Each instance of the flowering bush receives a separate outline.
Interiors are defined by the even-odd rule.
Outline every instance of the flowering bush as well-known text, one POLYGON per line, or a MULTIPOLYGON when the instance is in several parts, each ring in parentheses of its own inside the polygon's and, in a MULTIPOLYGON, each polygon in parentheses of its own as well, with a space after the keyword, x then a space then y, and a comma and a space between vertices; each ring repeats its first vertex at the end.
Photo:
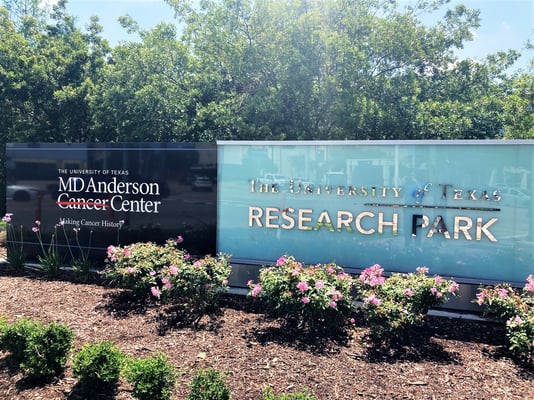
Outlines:
POLYGON ((509 348, 529 358, 534 355, 534 275, 529 275, 526 279, 527 282, 521 291, 515 289, 506 283, 499 284, 492 287, 488 286, 480 289, 474 301, 481 306, 485 306, 484 315, 502 322, 506 320, 506 334, 510 344, 509 348))
POLYGON ((169 239, 163 247, 152 242, 139 242, 123 247, 111 245, 107 248, 106 266, 102 273, 105 278, 118 287, 129 289, 133 291, 138 295, 143 296, 150 292, 150 288, 154 286, 156 277, 162 269, 171 265, 180 265, 191 257, 183 250, 177 247, 180 240, 169 239))
POLYGON ((358 290, 358 296, 362 303, 362 309, 370 326, 372 334, 379 339, 400 339, 406 328, 422 324, 429 309, 443 304, 452 296, 457 294, 459 287, 457 283, 451 280, 447 280, 438 275, 431 277, 427 275, 429 269, 425 267, 418 267, 415 273, 401 274, 392 274, 387 280, 383 275, 384 270, 377 264, 364 270, 355 284, 358 290))
POLYGON ((227 289, 228 279, 230 272, 229 257, 221 254, 217 257, 207 256, 196 261, 186 252, 177 246, 184 240, 180 236, 176 239, 169 239, 163 247, 152 243, 136 243, 123 247, 109 246, 107 250, 106 268, 103 272, 104 276, 119 287, 131 289, 137 294, 144 296, 148 294, 153 298, 163 301, 180 301, 188 303, 200 317, 211 308, 217 305, 219 295, 227 289))
POLYGON ((306 266, 289 256, 283 256, 278 259, 275 266, 265 267, 260 270, 259 282, 249 281, 249 295, 263 300, 266 307, 266 314, 275 317, 283 317, 287 323, 300 329, 333 329, 337 330, 345 326, 353 310, 353 300, 351 294, 352 277, 335 264, 321 264, 306 266))

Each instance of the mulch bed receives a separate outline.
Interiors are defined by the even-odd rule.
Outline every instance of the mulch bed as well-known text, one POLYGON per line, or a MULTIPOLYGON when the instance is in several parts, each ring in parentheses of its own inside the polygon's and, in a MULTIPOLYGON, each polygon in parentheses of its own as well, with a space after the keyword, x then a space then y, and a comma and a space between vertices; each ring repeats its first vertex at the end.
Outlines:
MULTIPOLYGON (((79 350, 82 344, 102 340, 111 340, 127 354, 136 357, 143 357, 160 352, 167 353, 180 372, 174 398, 185 400, 190 390, 189 384, 198 369, 211 367, 227 374, 226 379, 235 400, 260 399, 263 387, 272 386, 277 394, 309 390, 319 399, 523 399, 534 398, 534 367, 514 357, 508 350, 503 326, 487 322, 431 316, 424 327, 405 344, 393 347, 375 346, 364 340, 368 331, 359 321, 349 337, 333 338, 299 336, 284 329, 275 321, 267 320, 251 306, 243 296, 231 295, 224 296, 222 312, 212 318, 204 317, 195 329, 177 308, 136 301, 127 292, 94 284, 84 284, 63 280, 48 280, 33 276, 17 276, 6 271, 4 264, 0 278, 0 315, 6 315, 10 321, 24 316, 46 322, 55 321, 69 326, 75 333, 75 351, 79 350)), ((13 367, 7 354, 0 352, 0 399, 83 399, 69 363, 63 376, 48 384, 29 382, 21 372, 13 367)), ((122 379, 113 399, 133 399, 131 387, 122 379)), ((111 398, 103 395, 92 399, 111 398)))

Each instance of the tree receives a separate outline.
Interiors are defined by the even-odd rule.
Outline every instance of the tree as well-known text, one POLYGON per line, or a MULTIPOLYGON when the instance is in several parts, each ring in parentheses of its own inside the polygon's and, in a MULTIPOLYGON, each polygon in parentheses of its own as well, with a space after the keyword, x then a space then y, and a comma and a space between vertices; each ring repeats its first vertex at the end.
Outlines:
POLYGON ((176 38, 176 31, 174 26, 162 23, 149 32, 141 30, 131 19, 124 17, 122 24, 132 32, 138 32, 142 42, 120 44, 112 51, 111 62, 102 70, 102 84, 100 92, 93 100, 94 122, 93 128, 100 141, 169 141, 192 140, 187 136, 189 112, 185 94, 188 90, 188 82, 190 78, 188 50, 176 38))
MULTIPOLYGON (((64 142, 94 140, 90 133, 90 126, 92 115, 88 101, 97 89, 100 69, 104 66, 109 47, 99 36, 101 29, 96 20, 92 21, 88 34, 84 34, 75 27, 74 19, 65 13, 65 1, 61 0, 53 9, 49 21, 28 15, 24 17, 20 26, 11 20, 6 8, 0 7, 0 89, 0 129, 2 133, 0 141, 1 150, 0 187, 4 188, 5 179, 4 172, 5 142, 64 142)), ((5 196, 1 197, 0 209, 3 209, 5 196)))
POLYGON ((293 139, 360 139, 415 138, 419 133, 416 122, 422 87, 430 74, 445 70, 454 60, 453 51, 471 37, 471 30, 479 26, 478 13, 460 6, 448 12, 443 20, 434 27, 425 27, 419 19, 420 14, 434 11, 446 1, 424 1, 403 9, 394 1, 368 0, 317 1, 295 0, 287 2, 234 0, 206 1, 196 10, 180 1, 168 0, 186 26, 183 40, 191 50, 195 69, 196 89, 200 94, 197 115, 203 117, 201 128, 209 127, 214 137, 293 139), (234 115, 228 119, 222 115, 234 115))

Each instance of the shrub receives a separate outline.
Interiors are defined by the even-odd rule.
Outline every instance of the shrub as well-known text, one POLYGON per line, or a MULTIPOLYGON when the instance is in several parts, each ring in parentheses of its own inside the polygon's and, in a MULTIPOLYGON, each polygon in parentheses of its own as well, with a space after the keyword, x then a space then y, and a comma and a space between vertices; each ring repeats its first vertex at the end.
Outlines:
POLYGON ((510 318, 506 323, 506 334, 510 344, 509 349, 516 352, 521 355, 530 358, 534 355, 534 308, 531 307, 528 311, 520 315, 510 318))
POLYGON ((193 309, 201 315, 207 310, 216 306, 221 293, 227 289, 228 278, 231 269, 227 256, 223 255, 216 257, 207 256, 198 260, 193 260, 191 256, 177 246, 183 241, 181 237, 177 239, 169 239, 163 247, 152 243, 136 243, 126 247, 109 246, 104 276, 119 287, 131 289, 139 295, 145 295, 151 293, 152 297, 164 301, 184 301, 191 305, 193 309))
POLYGON ((351 293, 352 277, 335 264, 321 264, 306 266, 296 260, 291 256, 283 256, 278 259, 275 266, 263 267, 260 271, 258 284, 252 281, 248 283, 250 296, 262 299, 266 307, 266 314, 275 317, 282 317, 287 324, 298 329, 315 331, 319 330, 330 331, 337 331, 346 325, 350 315, 353 311, 353 300, 351 293))
POLYGON ((151 288, 152 295, 166 301, 180 301, 188 303, 195 312, 201 316, 205 313, 218 308, 218 303, 220 295, 228 289, 228 279, 231 269, 227 256, 221 254, 217 257, 207 256, 193 262, 184 260, 180 263, 170 265, 160 270, 158 274, 154 276, 154 284, 151 288))
POLYGON ((176 371, 174 366, 169 363, 167 355, 161 354, 143 359, 134 359, 129 361, 126 365, 124 371, 126 378, 133 386, 133 396, 140 400, 165 400, 170 398, 175 384, 176 371))
POLYGON ((154 277, 164 267, 180 263, 188 256, 182 249, 176 247, 177 242, 169 240, 165 246, 160 246, 152 242, 141 242, 122 247, 110 245, 107 250, 106 266, 103 272, 103 276, 113 284, 119 287, 131 290, 138 295, 145 296, 150 292, 150 287, 154 285, 154 277))
POLYGON ((27 344, 29 338, 34 332, 42 329, 41 323, 26 318, 22 318, 14 323, 10 324, 3 321, 0 336, 0 349, 1 349, 10 353, 13 360, 19 366, 25 361, 27 344))
POLYGON ((29 374, 33 378, 45 380, 59 375, 63 370, 67 360, 68 355, 73 343, 74 336, 71 330, 67 327, 63 325, 55 323, 51 323, 47 325, 36 325, 40 328, 31 330, 27 338, 26 347, 24 353, 24 360, 21 365, 29 374))
POLYGON ((372 335, 381 340, 400 340, 407 328, 422 325, 429 309, 444 304, 453 295, 457 294, 459 286, 456 282, 445 279, 437 275, 433 277, 427 276, 428 269, 424 267, 417 268, 415 273, 401 274, 392 274, 387 280, 383 275, 383 270, 378 264, 364 270, 360 275, 356 285, 362 305, 362 309, 369 324, 372 335))
POLYGON ((484 316, 489 317, 502 322, 509 320, 517 315, 527 312, 530 307, 525 297, 519 293, 508 283, 503 283, 492 286, 487 286, 483 288, 479 288, 479 291, 476 296, 476 300, 472 301, 485 308, 483 309, 484 316))
POLYGON ((94 344, 85 344, 79 352, 74 356, 73 363, 73 375, 79 379, 82 389, 86 392, 90 392, 95 390, 110 391, 116 386, 125 358, 125 356, 119 348, 114 346, 112 342, 108 341, 102 341, 94 344))
POLYGON ((263 400, 315 400, 314 396, 305 392, 299 392, 288 394, 283 394, 275 395, 273 390, 271 387, 267 387, 263 390, 262 397, 263 400))
POLYGON ((515 351, 520 355, 530 358, 534 355, 534 275, 529 275, 526 279, 527 282, 521 291, 515 289, 507 283, 503 283, 493 286, 487 286, 483 288, 479 288, 479 292, 473 301, 481 306, 485 306, 484 315, 501 322, 506 321, 506 335, 509 341, 509 349, 515 351))
POLYGON ((221 374, 217 371, 213 369, 208 369, 206 370, 199 370, 193 379, 191 385, 191 391, 187 399, 190 400, 227 400, 231 399, 231 393, 221 374))

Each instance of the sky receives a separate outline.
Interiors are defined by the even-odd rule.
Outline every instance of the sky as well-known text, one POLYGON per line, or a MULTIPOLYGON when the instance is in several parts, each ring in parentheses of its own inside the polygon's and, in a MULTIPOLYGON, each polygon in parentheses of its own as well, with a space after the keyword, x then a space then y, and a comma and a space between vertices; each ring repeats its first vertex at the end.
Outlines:
MULTIPOLYGON (((529 39, 534 41, 534 0, 451 0, 448 7, 458 4, 463 4, 470 8, 480 9, 481 13, 481 25, 474 33, 474 40, 465 44, 464 49, 458 50, 457 55, 461 58, 469 58, 480 59, 489 54, 514 48, 524 54, 517 64, 516 68, 526 68, 534 57, 534 52, 525 50, 525 44, 529 39)), ((128 14, 144 29, 150 29, 160 22, 174 22, 174 14, 171 8, 162 0, 68 0, 67 7, 68 13, 76 17, 78 26, 83 30, 92 15, 99 16, 100 24, 104 27, 103 36, 114 46, 122 41, 128 41, 137 40, 136 36, 128 35, 118 22, 118 17, 128 14)), ((429 22, 442 19, 444 11, 439 11, 432 17, 427 17, 429 22)), ((56 0, 44 0, 52 3, 56 0)))

